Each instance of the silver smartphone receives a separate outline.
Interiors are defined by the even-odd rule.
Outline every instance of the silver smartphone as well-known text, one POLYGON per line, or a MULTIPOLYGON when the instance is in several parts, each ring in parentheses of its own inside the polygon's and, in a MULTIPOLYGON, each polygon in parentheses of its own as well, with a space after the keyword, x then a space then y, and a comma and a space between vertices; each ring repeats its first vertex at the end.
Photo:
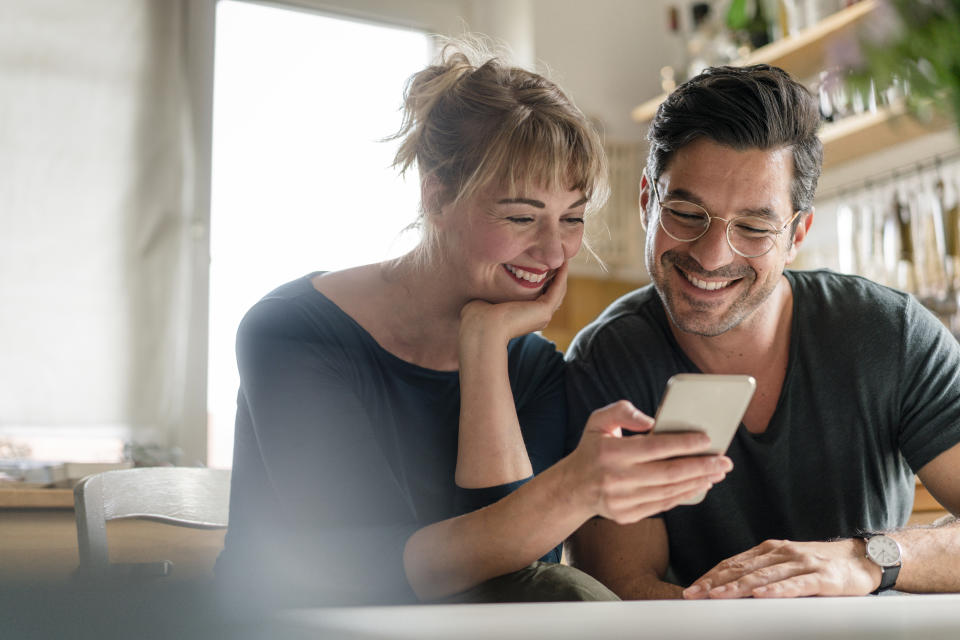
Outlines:
MULTIPOLYGON (((710 439, 710 446, 704 454, 723 454, 729 446, 755 391, 756 381, 751 375, 677 374, 669 379, 664 396, 656 412, 653 433, 701 431, 707 434, 710 439)), ((703 500, 704 494, 682 504, 696 504, 703 500)))

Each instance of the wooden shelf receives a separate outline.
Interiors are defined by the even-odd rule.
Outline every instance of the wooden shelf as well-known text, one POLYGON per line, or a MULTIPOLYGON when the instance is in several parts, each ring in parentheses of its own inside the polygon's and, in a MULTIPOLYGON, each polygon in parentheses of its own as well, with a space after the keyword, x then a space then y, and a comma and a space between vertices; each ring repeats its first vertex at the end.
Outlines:
POLYGON ((941 115, 936 116, 929 122, 921 122, 908 113, 902 105, 887 107, 876 112, 847 117, 835 123, 828 123, 821 129, 820 136, 824 150, 823 169, 832 168, 852 160, 919 137, 947 129, 953 124, 950 119, 941 115))
MULTIPOLYGON (((783 68, 797 78, 806 78, 825 68, 828 61, 829 44, 839 38, 851 34, 863 18, 876 8, 876 0, 863 0, 825 18, 817 24, 804 30, 793 36, 786 37, 754 51, 746 58, 736 64, 747 65, 765 63, 783 68)), ((661 103, 668 95, 662 94, 643 103, 632 111, 632 117, 636 122, 644 123, 652 119, 661 103)))

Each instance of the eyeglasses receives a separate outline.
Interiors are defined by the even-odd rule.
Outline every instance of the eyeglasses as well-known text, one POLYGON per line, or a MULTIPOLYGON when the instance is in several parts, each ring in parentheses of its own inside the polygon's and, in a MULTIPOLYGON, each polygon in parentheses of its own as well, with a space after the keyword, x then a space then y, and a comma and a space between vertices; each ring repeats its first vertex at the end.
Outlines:
MULTIPOLYGON (((660 201, 656 183, 651 180, 654 196, 660 204, 659 225, 668 236, 680 242, 692 242, 705 236, 713 219, 726 223, 726 239, 731 249, 740 256, 747 258, 755 258, 766 254, 776 245, 781 234, 803 211, 798 211, 781 227, 777 227, 764 218, 753 216, 738 216, 729 220, 711 215, 702 206, 682 200, 660 201)), ((640 216, 645 230, 646 229, 644 217, 640 216)))

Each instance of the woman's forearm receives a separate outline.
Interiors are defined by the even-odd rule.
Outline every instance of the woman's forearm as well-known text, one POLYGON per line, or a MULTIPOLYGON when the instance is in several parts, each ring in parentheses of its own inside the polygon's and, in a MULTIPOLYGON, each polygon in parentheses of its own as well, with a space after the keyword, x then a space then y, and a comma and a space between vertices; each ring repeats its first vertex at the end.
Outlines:
POLYGON ((499 335, 493 330, 479 328, 461 339, 460 352, 460 377, 461 399, 457 461, 455 479, 458 486, 464 488, 482 488, 502 485, 532 476, 532 469, 519 425, 507 371, 507 338, 499 335))
POLYGON ((591 516, 592 512, 573 485, 575 481, 566 460, 562 460, 498 502, 473 512, 429 525, 413 534, 406 544, 404 555, 404 565, 410 585, 421 600, 432 600, 464 591, 488 579, 520 569, 544 555, 561 542, 591 516))
POLYGON ((622 431, 648 431, 653 421, 635 409, 629 402, 621 401, 592 412, 576 450, 509 495, 482 509, 425 527, 409 537, 404 552, 404 566, 409 583, 421 599, 434 599, 463 591, 483 581, 522 568, 560 543, 589 518, 597 514, 620 524, 632 523, 669 509, 709 489, 733 467, 727 458, 720 456, 699 456, 710 443, 703 433, 669 433, 624 439, 622 431))

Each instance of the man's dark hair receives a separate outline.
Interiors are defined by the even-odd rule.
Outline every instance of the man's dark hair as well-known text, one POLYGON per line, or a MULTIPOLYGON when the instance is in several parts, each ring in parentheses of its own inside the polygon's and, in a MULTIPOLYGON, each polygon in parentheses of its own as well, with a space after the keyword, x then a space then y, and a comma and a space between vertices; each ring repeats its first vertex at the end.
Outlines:
POLYGON ((812 94, 780 68, 767 65, 755 65, 746 67, 723 66, 710 68, 679 86, 659 107, 649 132, 648 179, 657 181, 666 168, 673 153, 702 136, 736 150, 792 148, 794 169, 791 190, 793 210, 808 210, 812 207, 822 162, 822 144, 816 134, 820 121, 818 106, 812 94))

